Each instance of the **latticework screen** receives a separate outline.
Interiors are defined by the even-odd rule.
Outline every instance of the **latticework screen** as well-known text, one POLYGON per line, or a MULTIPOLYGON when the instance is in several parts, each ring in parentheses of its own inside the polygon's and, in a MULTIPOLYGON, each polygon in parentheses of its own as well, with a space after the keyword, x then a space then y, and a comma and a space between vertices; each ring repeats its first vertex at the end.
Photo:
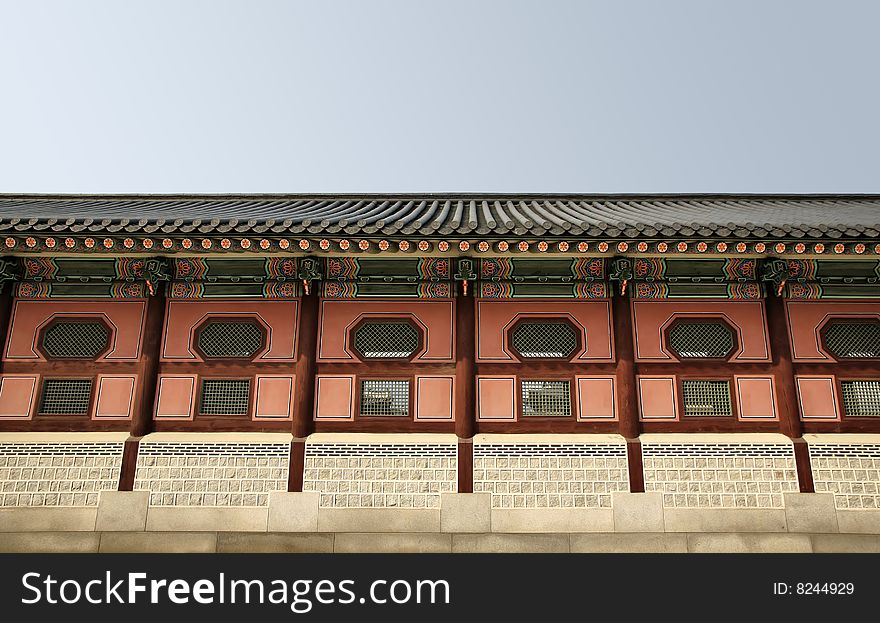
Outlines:
POLYGON ((512 341, 513 347, 523 358, 570 358, 577 347, 577 337, 575 331, 569 324, 562 322, 524 322, 517 326, 512 333, 512 341))
POLYGON ((880 322, 833 322, 828 325, 824 333, 826 345, 833 355, 839 358, 880 358, 880 322))
POLYGON ((88 415, 90 410, 92 389, 92 379, 46 379, 43 383, 39 409, 39 413, 43 415, 88 415))
POLYGON ((682 387, 684 406, 684 415, 692 417, 723 417, 732 415, 732 408, 729 382, 721 380, 682 380, 682 387))
POLYGON ((409 415, 410 401, 410 382, 406 380, 361 380, 360 416, 389 417, 405 417, 409 415))
POLYGON ((571 415, 571 390, 569 381, 561 381, 525 380, 521 382, 522 400, 522 413, 524 417, 566 417, 571 415))
POLYGON ((880 417, 880 380, 851 380, 849 381, 841 381, 842 394, 845 414, 851 417, 880 417))
POLYGON ((247 415, 250 401, 250 387, 251 383, 249 379, 204 379, 202 383, 199 410, 200 415, 247 415))
POLYGON ((43 336, 43 348, 48 357, 63 359, 93 359, 107 349, 110 335, 108 327, 100 322, 58 322, 48 327, 43 336))
POLYGON ((669 347, 681 358, 722 358, 727 356, 734 347, 734 338, 731 330, 724 324, 720 322, 680 322, 673 326, 669 332, 669 347))
POLYGON ((263 348, 264 336, 262 329, 255 322, 225 321, 214 321, 204 326, 200 331, 198 337, 198 348, 208 358, 250 358, 263 348))
POLYGON ((385 321, 381 322, 367 322, 356 329, 354 337, 354 347, 365 358, 397 358, 406 359, 413 355, 419 348, 419 333, 413 325, 407 322, 385 321))

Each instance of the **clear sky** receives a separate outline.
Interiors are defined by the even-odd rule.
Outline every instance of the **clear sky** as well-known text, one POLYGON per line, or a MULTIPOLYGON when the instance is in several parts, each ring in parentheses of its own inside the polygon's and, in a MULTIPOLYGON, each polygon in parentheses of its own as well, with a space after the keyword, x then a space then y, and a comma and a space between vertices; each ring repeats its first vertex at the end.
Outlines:
POLYGON ((660 0, 552 1, 405 0, 97 1, 0 0, 0 192, 880 192, 880 35, 880 2, 843 0, 660 0))

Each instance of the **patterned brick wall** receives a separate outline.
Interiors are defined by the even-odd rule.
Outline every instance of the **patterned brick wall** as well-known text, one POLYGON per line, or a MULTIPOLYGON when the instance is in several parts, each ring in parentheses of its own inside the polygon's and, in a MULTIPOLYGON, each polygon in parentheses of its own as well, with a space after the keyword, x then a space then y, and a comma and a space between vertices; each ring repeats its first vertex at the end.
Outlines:
POLYGON ((393 439, 376 443, 362 442, 329 441, 326 435, 315 441, 307 441, 303 491, 320 492, 319 506, 345 508, 440 508, 440 493, 457 492, 457 442, 449 442, 406 442, 406 435, 399 436, 400 441, 393 439))
POLYGON ((269 491, 287 491, 290 441, 265 442, 230 441, 216 443, 202 440, 195 442, 150 441, 148 436, 140 445, 134 486, 134 490, 150 490, 150 504, 154 506, 255 507, 267 506, 269 491))
POLYGON ((643 464, 646 492, 662 492, 664 506, 678 508, 784 508, 783 493, 799 491, 793 447, 789 441, 767 443, 742 441, 690 442, 679 441, 669 442, 656 441, 661 435, 652 435, 650 440, 642 439, 643 464))
POLYGON ((810 443, 809 448, 815 491, 834 494, 835 506, 839 509, 880 509, 880 440, 874 437, 873 443, 810 443))
POLYGON ((549 435, 545 441, 515 441, 516 435, 477 436, 474 442, 474 493, 492 493, 492 507, 501 509, 530 508, 611 508, 611 493, 629 491, 626 445, 622 437, 615 443, 591 443, 585 439, 577 442, 554 442, 549 435))
POLYGON ((30 442, 24 441, 8 442, 0 439, 0 507, 82 507, 97 506, 100 491, 109 490, 114 491, 118 488, 124 441, 90 442, 54 442, 34 440, 30 442))

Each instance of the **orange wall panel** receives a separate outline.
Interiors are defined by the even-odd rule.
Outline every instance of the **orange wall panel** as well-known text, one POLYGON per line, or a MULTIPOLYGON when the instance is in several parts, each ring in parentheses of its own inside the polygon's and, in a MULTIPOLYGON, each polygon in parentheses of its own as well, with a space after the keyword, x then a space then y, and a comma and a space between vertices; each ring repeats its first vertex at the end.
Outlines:
POLYGON ((841 417, 835 390, 835 380, 833 376, 796 376, 795 378, 798 394, 801 417, 805 420, 815 420, 819 419, 830 420, 837 420, 841 417))
POLYGON ((663 333, 676 318, 722 317, 737 330, 739 348, 734 354, 730 361, 745 362, 765 362, 770 360, 763 303, 759 301, 633 301, 632 306, 637 361, 677 361, 676 357, 664 348, 663 333))
POLYGON ((27 419, 32 416, 35 399, 36 390, 39 380, 39 375, 1 375, 0 380, 0 419, 27 419))
POLYGON ((268 329, 268 348, 255 358, 254 362, 295 362, 298 313, 298 300, 170 300, 167 305, 166 317, 163 335, 162 361, 203 361, 192 347, 195 329, 210 317, 257 318, 268 329))
POLYGON ((504 420, 511 421, 516 420, 516 408, 515 391, 516 381, 515 377, 493 376, 477 376, 477 420, 504 420))
POLYGON ((316 405, 315 420, 354 420, 354 407, 355 377, 351 375, 316 375, 316 405))
POLYGON ((291 419, 293 410, 293 401, 294 375, 256 375, 256 382, 254 419, 291 419))
POLYGON ((342 300, 322 300, 318 352, 318 360, 325 362, 360 362, 348 340, 349 332, 353 326, 362 320, 372 318, 409 318, 417 323, 425 334, 424 350, 414 358, 413 362, 450 362, 454 360, 454 303, 448 300, 426 301, 402 300, 387 301, 361 300, 354 301, 342 300))
POLYGON ((109 300, 98 301, 42 300, 16 300, 13 305, 10 328, 3 359, 13 361, 46 361, 37 348, 37 340, 42 329, 57 317, 100 317, 112 327, 110 350, 96 361, 100 362, 135 361, 141 357, 140 344, 146 305, 144 300, 117 301, 109 300))
POLYGON ((830 361, 834 359, 821 348, 820 331, 827 320, 833 317, 856 318, 880 318, 880 303, 802 301, 788 301, 786 305, 793 361, 830 361))
POLYGON ((454 420, 454 414, 453 402, 454 398, 454 377, 448 376, 417 376, 415 380, 416 390, 416 407, 415 420, 454 420))
POLYGON ((678 420, 676 381, 674 377, 668 376, 639 376, 638 380, 640 415, 642 420, 678 420))
POLYGON ((197 375, 160 375, 158 380, 157 395, 156 419, 192 419, 193 415, 196 389, 197 375))
POLYGON ((591 420, 607 420, 616 419, 616 404, 615 379, 612 375, 602 377, 576 377, 578 394, 577 405, 577 418, 582 421, 591 420))
POLYGON ((137 377, 133 375, 99 375, 97 385, 97 393, 95 419, 128 419, 132 416, 133 398, 137 377))
POLYGON ((773 378, 758 376, 736 376, 735 380, 738 415, 740 419, 778 419, 775 397, 773 378))
POLYGON ((564 317, 580 327, 582 348, 573 361, 609 362, 613 360, 613 333, 611 327, 610 302, 606 300, 583 301, 481 300, 477 304, 477 360, 484 362, 517 362, 515 356, 507 343, 507 337, 510 327, 520 318, 553 316, 564 317))

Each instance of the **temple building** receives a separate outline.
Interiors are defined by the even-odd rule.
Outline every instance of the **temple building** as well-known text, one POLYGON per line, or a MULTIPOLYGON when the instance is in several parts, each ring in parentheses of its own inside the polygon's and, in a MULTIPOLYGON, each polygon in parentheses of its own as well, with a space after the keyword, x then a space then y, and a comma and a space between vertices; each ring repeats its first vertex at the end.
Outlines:
POLYGON ((330 523, 352 508, 409 511, 414 526, 435 516, 445 493, 484 493, 490 501, 493 525, 515 533, 524 522, 556 511, 555 531, 610 530, 617 493, 653 493, 667 524, 690 521, 711 531, 716 511, 761 511, 770 523, 786 516, 789 494, 812 494, 832 502, 840 531, 880 530, 880 196, 640 195, 426 195, 0 195, 0 512, 41 508, 93 527, 102 492, 140 491, 148 511, 146 529, 163 529, 179 509, 227 510, 231 529, 265 529, 273 492, 307 492, 330 523))

